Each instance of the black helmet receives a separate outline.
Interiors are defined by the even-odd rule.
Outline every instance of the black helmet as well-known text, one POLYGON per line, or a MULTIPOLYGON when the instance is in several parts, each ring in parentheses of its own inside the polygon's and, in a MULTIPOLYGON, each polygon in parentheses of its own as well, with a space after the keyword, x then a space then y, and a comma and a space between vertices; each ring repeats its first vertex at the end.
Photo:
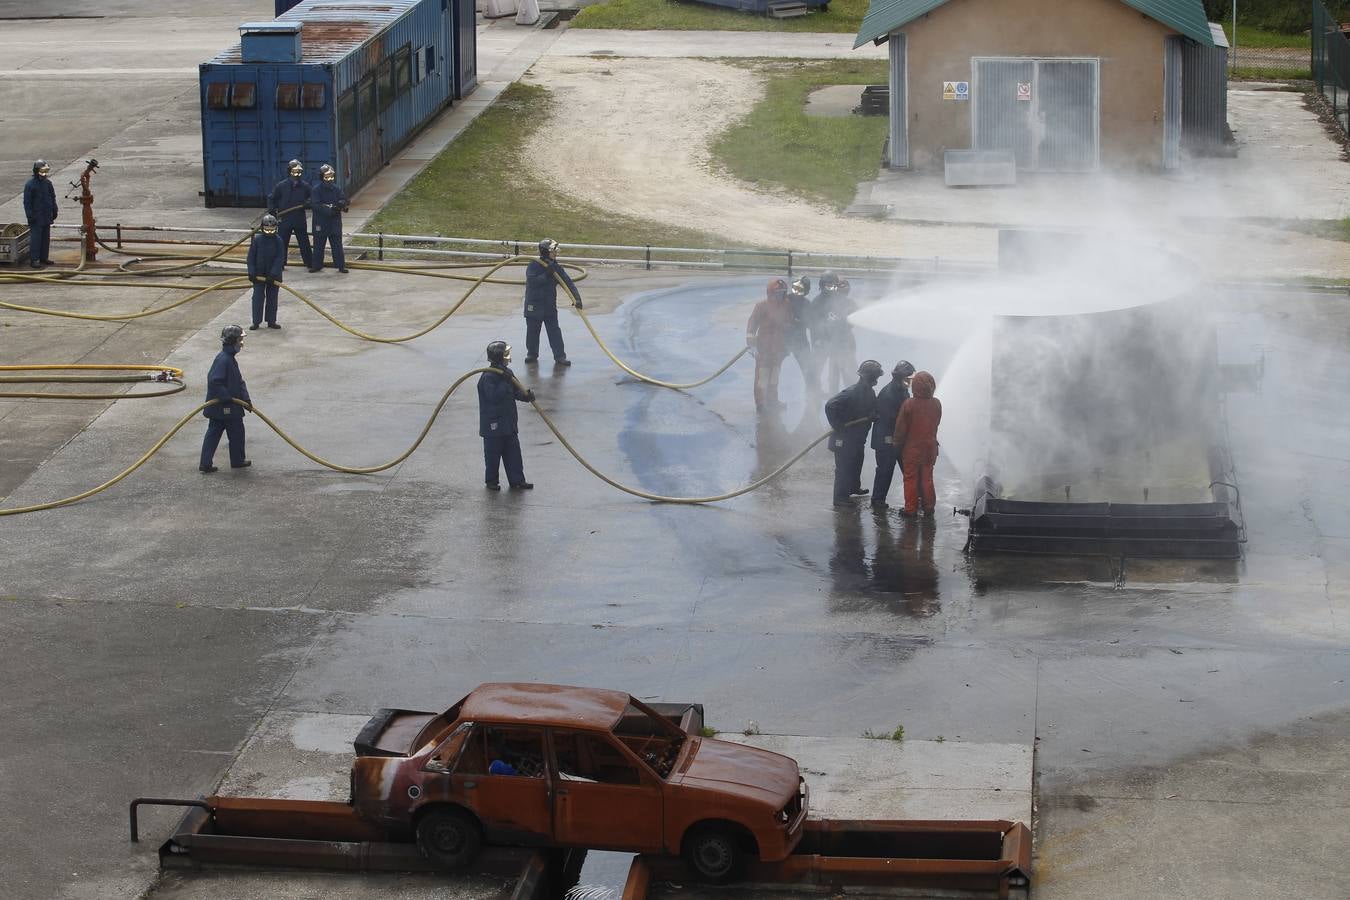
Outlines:
POLYGON ((278 226, 278 221, 275 215, 267 214, 262 217, 260 223, 260 227, 264 232, 269 234, 276 233, 278 226))
POLYGON ((489 364, 495 366, 504 365, 510 362, 511 347, 507 342, 498 340, 487 344, 486 353, 489 364))
POLYGON ((327 182, 336 180, 336 171, 330 164, 324 164, 320 166, 320 176, 323 181, 327 182))
POLYGON ((894 377, 908 378, 914 374, 916 370, 914 366, 906 360, 900 360, 894 367, 892 373, 894 377))
POLYGON ((304 169, 302 162, 298 159, 291 159, 287 165, 288 174, 292 177, 299 177, 303 175, 304 169))
POLYGON ((242 341, 245 332, 241 326, 232 324, 224 327, 221 333, 221 340, 224 345, 235 345, 242 341))
POLYGON ((858 374, 868 379, 874 383, 882 376, 884 370, 880 363, 875 360, 869 359, 861 363, 858 370, 858 374))
POLYGON ((792 292, 799 294, 809 294, 811 287, 811 281, 809 277, 804 276, 793 282, 792 287, 792 292))
POLYGON ((542 240, 538 244, 539 257, 544 258, 552 258, 556 257, 556 253, 559 246, 558 241, 547 238, 542 240))
POLYGON ((46 175, 50 173, 50 168, 46 161, 42 159, 35 160, 32 168, 34 175, 46 175))
POLYGON ((821 275, 819 284, 822 290, 828 290, 836 288, 839 284, 840 280, 838 276, 834 271, 830 270, 821 275))

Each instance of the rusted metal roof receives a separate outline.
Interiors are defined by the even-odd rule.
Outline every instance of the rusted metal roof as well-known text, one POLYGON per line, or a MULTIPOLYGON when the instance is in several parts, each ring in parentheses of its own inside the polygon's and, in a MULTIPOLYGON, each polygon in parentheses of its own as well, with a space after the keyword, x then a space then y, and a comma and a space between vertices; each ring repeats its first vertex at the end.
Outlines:
MULTIPOLYGON (((385 28, 413 10, 423 0, 306 0, 279 17, 276 21, 297 21, 303 23, 301 38, 301 64, 321 64, 336 63, 373 38, 385 28)), ((238 64, 242 62, 241 45, 237 44, 208 61, 214 64, 238 64)))
POLYGON ((459 714, 461 720, 512 722, 528 724, 610 730, 624 713, 631 699, 629 695, 618 691, 533 683, 485 683, 476 688, 465 700, 459 714))

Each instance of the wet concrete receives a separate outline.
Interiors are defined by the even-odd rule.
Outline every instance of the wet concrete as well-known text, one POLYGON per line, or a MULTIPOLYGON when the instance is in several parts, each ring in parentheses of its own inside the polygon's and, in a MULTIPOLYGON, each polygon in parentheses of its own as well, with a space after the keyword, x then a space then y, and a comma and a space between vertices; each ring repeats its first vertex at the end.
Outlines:
MULTIPOLYGON (((0 623, 8 637, 1 695, 16 734, 0 752, 4 767, 41 776, 6 782, 9 845, 30 847, 3 887, 32 896, 133 896, 153 879, 152 847, 170 825, 164 814, 138 849, 122 843, 122 806, 132 794, 209 792, 264 717, 321 713, 360 718, 378 706, 441 707, 485 679, 532 679, 624 687, 639 696, 700 700, 720 730, 845 737, 901 724, 911 739, 1036 745, 1041 845, 1052 848, 1044 897, 1127 896, 1114 865, 1126 834, 1141 858, 1179 858, 1154 896, 1215 897, 1240 843, 1254 868, 1299 855, 1307 875, 1255 886, 1251 896, 1334 897, 1346 863, 1324 838, 1332 819, 1303 819, 1302 807, 1344 808, 1348 787, 1332 773, 1345 762, 1349 514, 1336 497, 1350 467, 1341 397, 1350 313, 1335 297, 1228 298, 1218 340, 1232 352, 1260 345, 1267 361, 1259 390, 1229 398, 1228 419, 1250 539, 1246 560, 1230 569, 1098 561, 966 559, 962 518, 915 523, 829 505, 830 457, 821 448, 769 488, 713 508, 655 506, 611 491, 576 466, 528 411, 522 416, 526 472, 539 487, 529 494, 483 493, 473 401, 457 397, 418 454, 387 474, 362 478, 318 470, 250 419, 251 471, 202 478, 195 472, 195 427, 119 488, 74 508, 3 520, 0 623), (30 782, 58 784, 96 814, 76 833, 66 826, 80 812, 24 803, 30 782), (1263 792, 1215 767, 1239 759, 1278 758, 1284 776, 1263 792), (114 755, 90 769, 69 730, 82 721, 114 755), (1120 784, 1158 784, 1166 778, 1188 787, 1121 797, 1120 784)), ((635 385, 603 358, 572 319, 564 319, 573 369, 518 368, 580 449, 607 473, 644 488, 684 494, 730 489, 769 469, 824 428, 790 361, 784 377, 785 414, 771 421, 754 418, 747 362, 708 387, 682 394, 635 385)), ((407 347, 362 344, 291 307, 284 332, 251 338, 241 362, 255 400, 307 445, 340 461, 373 463, 404 448, 452 375, 479 363, 486 340, 524 330, 513 311, 470 313, 407 347)), ((740 346, 742 325, 764 278, 678 277, 601 271, 587 289, 631 300, 596 325, 633 366, 684 379, 711 371, 740 346)), ((65 495, 117 470, 197 400, 192 393, 149 405, 115 404, 14 490, 6 506, 65 495)), ((409 290, 406 278, 361 274, 331 290, 342 314, 427 322, 446 301, 443 290, 409 290)), ((859 354, 941 367, 940 345, 860 333, 859 354)), ((236 304, 167 357, 199 379, 236 304)), ((32 402, 7 417, 12 442, 48 427, 32 402)), ((963 476, 939 465, 940 509, 965 502, 963 476)), ((172 881, 169 896, 214 896, 219 883, 172 881)))

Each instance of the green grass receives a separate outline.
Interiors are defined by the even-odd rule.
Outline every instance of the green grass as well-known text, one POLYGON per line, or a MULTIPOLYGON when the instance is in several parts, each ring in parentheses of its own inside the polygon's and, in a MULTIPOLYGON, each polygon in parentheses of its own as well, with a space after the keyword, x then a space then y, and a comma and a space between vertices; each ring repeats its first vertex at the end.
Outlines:
POLYGON ((706 247, 718 246, 720 242, 705 233, 617 215, 564 197, 544 182, 524 173, 523 148, 534 130, 549 117, 554 100, 544 87, 514 83, 425 169, 389 202, 364 229, 368 233, 417 234, 509 240, 533 240, 549 235, 565 243, 706 247))
POLYGON ((868 6, 868 0, 831 0, 828 11, 786 19, 773 19, 763 15, 678 0, 609 0, 605 3, 586 7, 571 21, 572 28, 651 30, 714 30, 731 31, 856 33, 868 6))
POLYGON ((886 83, 887 63, 882 60, 834 60, 816 62, 791 61, 755 62, 753 68, 769 77, 766 94, 746 118, 725 132, 712 146, 713 159, 732 176, 765 190, 784 191, 840 209, 852 202, 859 182, 876 177, 887 128, 887 117, 831 117, 807 116, 803 108, 810 91, 824 85, 886 83))
POLYGON ((1311 80, 1312 74, 1310 69, 1292 69, 1277 67, 1258 66, 1252 67, 1246 66, 1230 69, 1230 80, 1237 81, 1276 81, 1311 80))
MULTIPOLYGON (((1239 24, 1237 30, 1237 43, 1240 48, 1311 48, 1311 37, 1307 34, 1288 34, 1239 24)), ((1232 45, 1232 21, 1223 23, 1224 33, 1232 45)))
POLYGON ((865 739, 876 740, 887 740, 895 742, 902 742, 904 739, 904 729, 903 725, 898 725, 895 729, 889 733, 884 731, 878 732, 868 729, 864 730, 860 736, 865 739))

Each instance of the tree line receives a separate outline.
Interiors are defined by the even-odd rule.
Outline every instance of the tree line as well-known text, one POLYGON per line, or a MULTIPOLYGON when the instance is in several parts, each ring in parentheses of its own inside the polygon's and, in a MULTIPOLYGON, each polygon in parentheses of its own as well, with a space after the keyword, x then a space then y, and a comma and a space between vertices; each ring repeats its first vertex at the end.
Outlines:
MULTIPOLYGON (((1310 29, 1312 18, 1312 4, 1319 0, 1238 0, 1238 24, 1291 34, 1304 33, 1310 29)), ((1232 20, 1232 0, 1204 0, 1205 11, 1209 20, 1226 24, 1232 20)), ((1320 0, 1324 3, 1332 17, 1342 22, 1350 21, 1350 0, 1320 0)))

